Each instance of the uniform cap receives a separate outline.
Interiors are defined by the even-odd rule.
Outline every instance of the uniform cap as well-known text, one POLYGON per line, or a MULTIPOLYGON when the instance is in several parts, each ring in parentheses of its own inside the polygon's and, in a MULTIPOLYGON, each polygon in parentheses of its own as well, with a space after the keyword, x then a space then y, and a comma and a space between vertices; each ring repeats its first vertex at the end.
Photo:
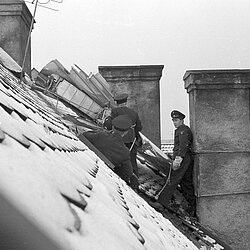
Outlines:
POLYGON ((124 93, 122 94, 117 94, 114 98, 114 99, 117 103, 118 104, 125 103, 126 102, 128 98, 128 94, 124 93))
POLYGON ((185 117, 185 115, 179 111, 175 110, 174 109, 171 113, 171 117, 174 118, 184 119, 185 117))
POLYGON ((129 130, 133 124, 132 120, 126 115, 120 115, 116 117, 112 120, 112 124, 117 130, 124 131, 129 130))

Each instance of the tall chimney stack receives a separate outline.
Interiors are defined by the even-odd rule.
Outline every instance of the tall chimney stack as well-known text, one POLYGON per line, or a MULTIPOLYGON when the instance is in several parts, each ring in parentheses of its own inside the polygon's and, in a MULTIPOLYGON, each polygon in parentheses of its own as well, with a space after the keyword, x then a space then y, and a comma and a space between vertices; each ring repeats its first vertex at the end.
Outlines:
POLYGON ((99 66, 98 69, 101 75, 105 78, 107 82, 111 84, 113 94, 125 92, 129 95, 128 102, 128 106, 138 112, 142 122, 143 128, 142 133, 156 145, 160 148, 161 144, 160 125, 160 92, 159 83, 161 78, 164 65, 137 65, 133 66, 99 66))
MULTIPOLYGON (((6 51, 22 68, 23 59, 24 59, 26 45, 28 38, 30 27, 32 20, 32 16, 24 1, 20 0, 0 0, 0 47, 6 51)), ((29 46, 27 52, 26 60, 24 66, 24 71, 30 75, 31 71, 31 46, 29 42, 29 46)))

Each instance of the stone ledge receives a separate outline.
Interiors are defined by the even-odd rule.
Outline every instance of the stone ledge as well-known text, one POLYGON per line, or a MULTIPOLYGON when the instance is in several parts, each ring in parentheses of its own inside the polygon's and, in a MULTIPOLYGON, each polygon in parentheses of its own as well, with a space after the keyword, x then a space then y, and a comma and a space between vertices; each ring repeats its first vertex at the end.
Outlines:
POLYGON ((162 75, 162 71, 164 67, 164 65, 138 65, 134 66, 99 66, 98 69, 100 73, 108 82, 127 81, 135 81, 139 80, 150 81, 159 81, 162 75))
POLYGON ((21 16, 21 17, 24 21, 25 25, 26 24, 29 28, 32 20, 32 15, 24 2, 16 1, 0 1, 0 17, 3 16, 21 16))
POLYGON ((195 89, 222 89, 227 88, 227 89, 231 88, 235 89, 240 88, 250 88, 250 69, 232 69, 230 70, 194 70, 186 71, 185 75, 184 75, 183 79, 185 82, 185 90, 186 88, 188 93, 189 92, 195 89))

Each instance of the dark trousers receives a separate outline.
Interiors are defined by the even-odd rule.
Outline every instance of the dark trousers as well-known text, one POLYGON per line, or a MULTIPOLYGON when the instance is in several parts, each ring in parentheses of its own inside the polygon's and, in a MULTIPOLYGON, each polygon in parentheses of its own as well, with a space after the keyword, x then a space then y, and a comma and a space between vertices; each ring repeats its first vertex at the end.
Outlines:
MULTIPOLYGON (((135 143, 130 151, 130 159, 133 169, 133 175, 130 180, 131 187, 134 189, 138 189, 139 185, 138 174, 137 155, 137 147, 135 143)), ((130 143, 125 143, 126 147, 128 147, 130 149, 133 143, 132 142, 130 143)))
POLYGON ((119 165, 115 166, 114 171, 117 175, 121 177, 128 185, 130 185, 130 181, 132 174, 133 176, 133 171, 130 164, 125 166, 121 164, 122 165, 119 165), (128 165, 129 166, 131 167, 129 169, 128 165))
POLYGON ((176 170, 172 170, 170 178, 170 182, 163 190, 160 194, 158 200, 163 206, 167 207, 169 203, 178 184, 180 184, 181 190, 183 194, 183 195, 190 205, 195 206, 195 202, 196 200, 194 192, 193 179, 193 161, 190 155, 186 154, 181 164, 180 168, 176 170))
POLYGON ((190 207, 195 207, 196 205, 196 199, 194 190, 193 179, 193 160, 191 164, 188 168, 181 180, 180 185, 181 191, 183 195, 189 204, 190 207))

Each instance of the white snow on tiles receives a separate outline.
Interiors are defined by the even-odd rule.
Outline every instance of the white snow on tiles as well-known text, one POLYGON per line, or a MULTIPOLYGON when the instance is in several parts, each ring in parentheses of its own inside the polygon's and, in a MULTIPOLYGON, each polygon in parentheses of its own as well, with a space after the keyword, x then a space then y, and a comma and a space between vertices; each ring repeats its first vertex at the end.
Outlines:
POLYGON ((198 249, 166 219, 152 208, 141 198, 121 179, 107 167, 103 161, 64 126, 58 115, 39 98, 35 99, 36 93, 27 88, 18 85, 18 81, 5 69, 0 64, 0 156, 1 160, 0 177, 0 194, 5 197, 26 217, 30 220, 61 248, 69 250, 88 249, 106 249, 110 250, 127 249, 167 249, 171 250, 198 249))

